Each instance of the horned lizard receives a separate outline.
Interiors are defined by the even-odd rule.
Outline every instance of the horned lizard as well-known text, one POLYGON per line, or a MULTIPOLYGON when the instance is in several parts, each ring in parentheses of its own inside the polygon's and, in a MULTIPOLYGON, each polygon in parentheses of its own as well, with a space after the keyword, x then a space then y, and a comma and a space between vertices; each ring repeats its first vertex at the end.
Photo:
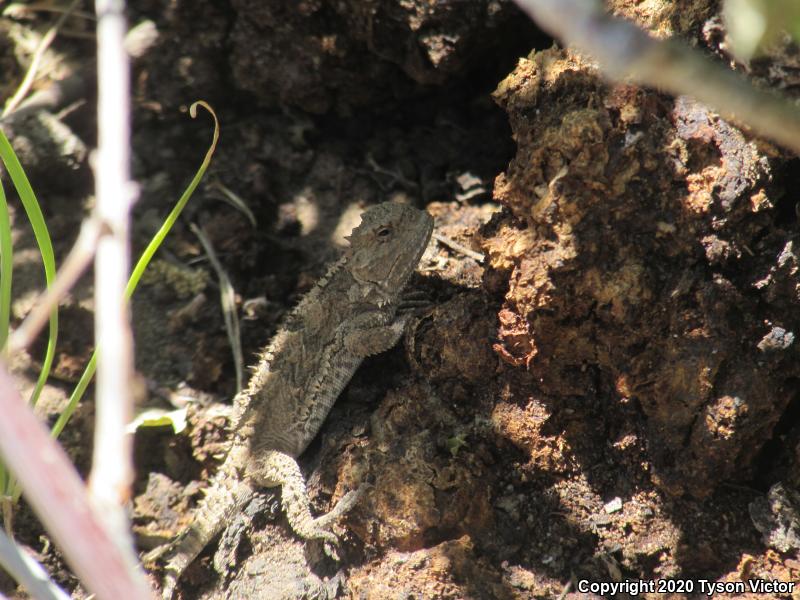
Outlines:
POLYGON ((331 530, 332 523, 351 508, 359 497, 360 489, 345 494, 327 514, 317 517, 311 515, 304 477, 296 460, 317 434, 334 403, 364 358, 387 350, 398 342, 408 319, 408 313, 398 313, 401 294, 427 246, 433 230, 433 220, 427 213, 403 204, 383 203, 364 210, 361 222, 348 237, 351 246, 296 307, 261 354, 247 386, 234 400, 230 445, 224 461, 194 515, 193 523, 161 554, 165 567, 163 598, 171 598, 182 572, 253 496, 257 487, 281 487, 282 505, 292 529, 302 538, 323 540, 327 552, 334 556, 337 537, 331 530))

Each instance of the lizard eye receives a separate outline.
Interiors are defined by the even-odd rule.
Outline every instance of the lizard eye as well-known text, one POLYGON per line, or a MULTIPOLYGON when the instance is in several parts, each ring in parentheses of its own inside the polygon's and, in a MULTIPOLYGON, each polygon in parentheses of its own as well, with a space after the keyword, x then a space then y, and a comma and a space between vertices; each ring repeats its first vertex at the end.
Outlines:
POLYGON ((380 240, 384 241, 388 239, 391 235, 392 231, 391 228, 387 227, 381 227, 377 232, 377 236, 380 240))

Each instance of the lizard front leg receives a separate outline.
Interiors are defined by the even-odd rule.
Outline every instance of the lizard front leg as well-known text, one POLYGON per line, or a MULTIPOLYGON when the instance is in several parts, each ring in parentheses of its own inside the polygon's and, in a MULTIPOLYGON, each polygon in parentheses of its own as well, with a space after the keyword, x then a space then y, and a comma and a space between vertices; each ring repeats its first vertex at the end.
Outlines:
POLYGON ((337 503, 331 511, 326 514, 316 518, 311 514, 305 480, 295 459, 286 453, 272 450, 250 463, 247 475, 254 482, 264 487, 281 487, 282 505, 292 529, 303 539, 321 539, 324 543, 325 553, 335 560, 339 560, 334 547, 338 544, 338 538, 330 529, 333 522, 351 509, 358 500, 363 491, 363 487, 345 494, 337 503))
POLYGON ((372 318, 379 324, 360 324, 344 336, 344 345, 347 351, 359 358, 364 358, 387 351, 398 343, 410 318, 410 314, 406 313, 395 318, 393 322, 386 324, 386 317, 380 318, 372 318))

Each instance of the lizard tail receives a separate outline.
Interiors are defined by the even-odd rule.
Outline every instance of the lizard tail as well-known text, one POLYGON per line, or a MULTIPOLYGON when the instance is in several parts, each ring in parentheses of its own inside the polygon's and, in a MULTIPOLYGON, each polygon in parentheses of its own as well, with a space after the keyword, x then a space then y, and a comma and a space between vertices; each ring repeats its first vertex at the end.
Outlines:
POLYGON ((195 512, 193 522, 170 546, 164 556, 165 572, 162 590, 162 599, 167 600, 171 599, 181 575, 208 543, 228 525, 233 517, 240 512, 253 496, 254 491, 250 484, 235 477, 226 477, 224 471, 216 478, 195 512))

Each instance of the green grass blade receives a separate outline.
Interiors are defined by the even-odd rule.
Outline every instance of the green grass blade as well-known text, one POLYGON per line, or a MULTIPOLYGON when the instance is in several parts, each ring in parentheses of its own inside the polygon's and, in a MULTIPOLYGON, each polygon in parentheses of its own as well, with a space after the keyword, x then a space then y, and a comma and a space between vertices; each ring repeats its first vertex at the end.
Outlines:
MULTIPOLYGON (((12 278, 12 253, 10 217, 3 185, 0 180, 0 358, 4 357, 9 333, 10 321, 11 288, 12 278)), ((0 462, 0 495, 5 494, 9 486, 8 473, 4 465, 0 462)))
POLYGON ((0 357, 4 356, 9 333, 10 325, 11 287, 12 282, 13 252, 11 236, 10 216, 3 185, 0 180, 0 357))
MULTIPOLYGON (((201 165, 190 183, 158 231, 145 249, 137 262, 129 279, 125 292, 126 298, 130 299, 145 269, 174 224, 188 201, 198 186, 208 167, 217 145, 219 137, 219 123, 215 113, 208 104, 202 101, 198 101, 191 105, 190 112, 191 117, 196 118, 196 107, 200 105, 210 112, 214 120, 215 127, 212 142, 201 165)), ((95 372, 98 349, 95 349, 90 360, 69 400, 68 405, 59 417, 51 432, 55 438, 59 435, 69 420, 88 386, 95 372)))
POLYGON ((86 390, 96 370, 97 354, 97 348, 92 353, 92 354, 83 373, 71 395, 67 407, 62 412, 53 426, 51 432, 52 437, 57 438, 65 427, 86 390))
MULTIPOLYGON (((18 159, 10 143, 4 133, 0 129, 0 156, 16 189, 32 227, 42 258, 47 286, 51 286, 56 274, 55 258, 52 244, 41 209, 32 188, 18 159)), ((58 322, 58 314, 57 307, 52 310, 49 321, 49 333, 47 347, 38 380, 30 399, 31 405, 35 404, 48 377, 53 363, 57 338, 58 322)))
MULTIPOLYGON (((56 272, 53 248, 44 218, 35 195, 22 166, 4 132, 0 128, 0 156, 5 166, 22 203, 32 227, 41 256, 45 272, 45 279, 48 287, 52 284, 56 272)), ((58 320, 57 308, 54 308, 50 316, 47 348, 37 382, 30 398, 31 406, 35 404, 48 377, 53 363, 57 338, 58 320)), ((3 495, 10 491, 17 500, 19 496, 18 487, 3 466, 0 470, 0 482, 3 495)), ((3 269, 6 274, 3 278, 10 291, 11 270, 5 267, 3 269)), ((4 197, 1 209, 4 221, 8 219, 8 211, 4 197)), ((10 295, 7 302, 4 296, 1 305, 10 311, 10 295)), ((11 251, 4 253, 3 263, 11 260, 11 251)), ((8 326, 4 328, 7 336, 8 326)))
POLYGON ((179 216, 191 196, 197 188, 209 165, 219 139, 219 124, 216 115, 209 105, 201 100, 191 105, 189 114, 195 119, 197 106, 200 105, 210 112, 214 120, 215 126, 212 142, 200 167, 173 209, 167 217, 159 230, 145 249, 136 264, 125 290, 126 298, 130 299, 145 269, 179 216))

